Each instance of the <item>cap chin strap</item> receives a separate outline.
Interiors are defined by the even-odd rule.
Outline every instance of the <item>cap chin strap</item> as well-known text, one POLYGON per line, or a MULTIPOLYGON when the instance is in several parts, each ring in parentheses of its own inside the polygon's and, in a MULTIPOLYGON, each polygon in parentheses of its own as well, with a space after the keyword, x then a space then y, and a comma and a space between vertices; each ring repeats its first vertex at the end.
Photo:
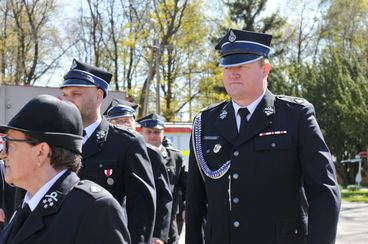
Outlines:
POLYGON ((220 67, 233 67, 242 65, 251 63, 256 62, 266 57, 260 56, 259 58, 243 62, 234 64, 222 65, 224 64, 219 64, 220 67))

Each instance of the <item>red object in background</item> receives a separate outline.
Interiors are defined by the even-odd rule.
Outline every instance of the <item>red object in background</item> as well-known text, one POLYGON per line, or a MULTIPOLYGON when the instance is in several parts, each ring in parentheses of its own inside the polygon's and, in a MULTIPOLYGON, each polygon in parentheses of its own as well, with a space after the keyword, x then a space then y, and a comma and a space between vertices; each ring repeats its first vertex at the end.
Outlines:
POLYGON ((360 158, 368 158, 368 151, 363 151, 361 152, 360 152, 356 155, 359 155, 360 158))

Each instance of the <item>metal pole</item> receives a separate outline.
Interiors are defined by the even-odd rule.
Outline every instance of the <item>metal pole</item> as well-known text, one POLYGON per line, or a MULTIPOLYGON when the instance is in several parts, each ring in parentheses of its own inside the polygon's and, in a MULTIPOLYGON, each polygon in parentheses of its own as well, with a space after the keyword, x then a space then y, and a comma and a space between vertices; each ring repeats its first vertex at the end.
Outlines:
POLYGON ((146 87, 145 92, 144 102, 143 111, 142 115, 144 116, 147 115, 148 110, 149 96, 149 89, 153 74, 153 70, 154 52, 153 47, 149 47, 151 48, 151 56, 149 66, 149 70, 148 74, 146 87))
POLYGON ((159 43, 159 40, 155 40, 157 41, 156 44, 157 44, 156 49, 156 113, 159 114, 160 114, 160 79, 160 67, 161 51, 161 47, 159 43))

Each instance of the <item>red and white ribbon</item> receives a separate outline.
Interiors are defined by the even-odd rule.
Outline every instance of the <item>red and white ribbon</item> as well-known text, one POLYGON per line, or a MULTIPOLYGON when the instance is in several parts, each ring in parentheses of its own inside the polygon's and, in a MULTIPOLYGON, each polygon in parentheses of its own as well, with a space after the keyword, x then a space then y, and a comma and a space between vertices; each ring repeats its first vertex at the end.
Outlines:
POLYGON ((287 134, 287 131, 285 130, 283 131, 277 131, 265 132, 259 133, 259 135, 260 137, 274 135, 278 135, 287 134))

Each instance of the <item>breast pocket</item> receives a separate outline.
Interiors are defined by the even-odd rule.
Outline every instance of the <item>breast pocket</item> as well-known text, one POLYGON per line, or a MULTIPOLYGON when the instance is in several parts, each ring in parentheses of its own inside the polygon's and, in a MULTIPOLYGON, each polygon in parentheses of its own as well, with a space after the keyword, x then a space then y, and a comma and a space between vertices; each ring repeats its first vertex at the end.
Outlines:
POLYGON ((82 179, 88 179, 104 187, 104 188, 108 188, 114 185, 118 179, 118 176, 121 174, 118 172, 117 161, 115 160, 104 160, 100 160, 88 161, 84 163, 81 170, 80 175, 82 179))
POLYGON ((203 141, 202 139, 203 146, 202 144, 202 150, 204 158, 207 164, 212 170, 216 170, 224 164, 229 159, 228 155, 229 149, 226 148, 227 146, 224 140, 220 137, 212 137, 217 139, 206 139, 206 137, 205 136, 203 141))
POLYGON ((255 151, 274 150, 285 150, 290 149, 292 145, 290 136, 286 134, 284 135, 278 135, 262 136, 256 137, 254 144, 255 146, 255 151))
MULTIPOLYGON (((303 217, 298 217, 294 219, 286 219, 278 222, 276 227, 277 231, 278 239, 278 243, 295 243, 289 241, 294 240, 305 240, 306 242, 306 238, 308 234, 308 217, 306 216, 301 216, 303 217)), ((301 242, 296 242, 299 243, 301 242)))
POLYGON ((217 156, 222 154, 223 149, 224 145, 224 141, 218 137, 215 137, 218 139, 204 139, 203 141, 203 145, 204 155, 211 156, 215 155, 217 156))

